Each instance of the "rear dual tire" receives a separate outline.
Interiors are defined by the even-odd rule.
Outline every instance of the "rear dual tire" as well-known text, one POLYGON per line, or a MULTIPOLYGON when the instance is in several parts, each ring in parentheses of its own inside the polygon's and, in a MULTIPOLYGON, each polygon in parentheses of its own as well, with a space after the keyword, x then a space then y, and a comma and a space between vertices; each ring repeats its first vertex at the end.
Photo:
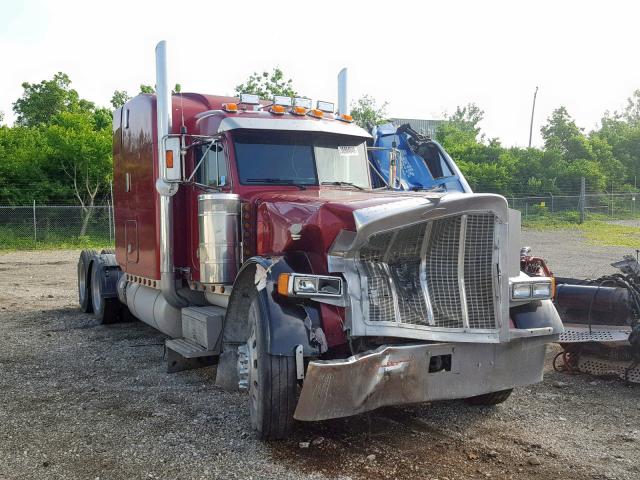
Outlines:
POLYGON ((78 293, 80 309, 85 313, 93 313, 93 306, 91 298, 91 264, 93 257, 98 253, 93 250, 83 250, 80 255, 77 268, 78 293))
POLYGON ((98 260, 95 260, 91 272, 91 301, 93 314, 98 319, 101 324, 110 324, 115 323, 121 320, 123 308, 118 298, 105 298, 102 289, 102 281, 103 269, 97 264, 98 260))
MULTIPOLYGON (((81 311, 85 313, 93 313, 100 323, 105 324, 109 324, 121 321, 126 321, 131 319, 127 309, 121 304, 117 298, 105 298, 103 290, 102 276, 104 275, 104 267, 99 255, 95 250, 83 250, 80 255, 77 268, 78 284, 78 298, 81 311)), ((100 254, 112 254, 113 250, 103 250, 100 254)))

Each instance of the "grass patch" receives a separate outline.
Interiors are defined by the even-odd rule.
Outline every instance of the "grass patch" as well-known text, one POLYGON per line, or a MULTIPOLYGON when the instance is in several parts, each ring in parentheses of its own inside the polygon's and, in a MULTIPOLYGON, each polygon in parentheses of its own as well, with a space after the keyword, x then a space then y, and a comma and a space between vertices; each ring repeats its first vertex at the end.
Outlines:
POLYGON ((610 223, 604 219, 610 220, 606 216, 591 218, 582 224, 577 223, 579 217, 575 219, 570 215, 554 215, 548 216, 530 217, 523 221, 523 227, 528 229, 537 230, 552 230, 556 229, 571 230, 582 235, 588 244, 603 246, 612 246, 627 247, 635 249, 640 249, 640 228, 631 226, 619 225, 610 223))
POLYGON ((31 237, 6 227, 0 229, 0 251, 31 250, 79 249, 99 249, 113 247, 113 243, 109 241, 109 238, 98 235, 94 236, 75 236, 59 232, 48 232, 36 241, 31 237))
POLYGON ((588 243, 595 245, 610 246, 618 246, 636 249, 640 249, 640 228, 636 227, 612 224, 599 221, 589 221, 578 227, 583 232, 588 243))

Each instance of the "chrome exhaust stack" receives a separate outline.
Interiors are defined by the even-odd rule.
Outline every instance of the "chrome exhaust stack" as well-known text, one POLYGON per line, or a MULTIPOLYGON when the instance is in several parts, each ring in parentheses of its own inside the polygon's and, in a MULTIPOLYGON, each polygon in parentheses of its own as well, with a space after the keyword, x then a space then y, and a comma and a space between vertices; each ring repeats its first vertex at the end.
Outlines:
POLYGON ((348 108, 347 85, 347 68, 343 68, 338 75, 338 114, 349 114, 348 108))
MULTIPOLYGON (((160 255, 160 285, 162 294, 170 305, 177 308, 185 307, 189 304, 177 294, 173 258, 173 220, 172 197, 178 191, 178 184, 166 182, 163 178, 159 177, 156 182, 156 189, 160 196, 160 238, 159 243, 160 255)), ((156 56, 157 142, 158 166, 158 172, 163 172, 163 164, 164 138, 171 132, 172 122, 172 105, 171 93, 168 81, 167 66, 167 55, 166 40, 158 43, 155 50, 156 56)))

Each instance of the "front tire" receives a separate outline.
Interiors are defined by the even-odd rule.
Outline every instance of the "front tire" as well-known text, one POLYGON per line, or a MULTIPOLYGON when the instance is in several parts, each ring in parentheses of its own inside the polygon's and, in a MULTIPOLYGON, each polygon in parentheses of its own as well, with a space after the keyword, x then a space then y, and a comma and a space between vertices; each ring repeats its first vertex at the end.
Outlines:
POLYGON ((498 391, 472 397, 465 399, 468 404, 476 406, 487 406, 496 405, 502 403, 508 399, 512 393, 513 389, 508 389, 506 390, 498 391))
POLYGON ((249 408, 252 426, 262 440, 283 439, 288 437, 291 431, 293 423, 293 415, 296 403, 297 387, 295 357, 277 356, 268 354, 262 326, 263 319, 260 313, 259 300, 256 294, 252 300, 248 315, 249 327, 249 339, 247 339, 249 408))

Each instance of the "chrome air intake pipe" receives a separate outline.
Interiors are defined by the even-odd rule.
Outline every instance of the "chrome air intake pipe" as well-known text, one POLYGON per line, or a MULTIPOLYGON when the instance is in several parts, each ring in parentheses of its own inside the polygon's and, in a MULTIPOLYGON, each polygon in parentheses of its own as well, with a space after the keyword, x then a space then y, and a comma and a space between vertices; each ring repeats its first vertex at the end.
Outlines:
MULTIPOLYGON (((170 305, 177 308, 185 307, 189 304, 177 294, 173 258, 173 220, 172 197, 178 191, 178 184, 165 182, 160 176, 156 182, 156 188, 160 197, 160 212, 159 216, 160 228, 159 252, 160 260, 160 287, 163 296, 170 305)), ((166 41, 162 40, 156 45, 156 62, 157 136, 158 172, 163 172, 163 138, 171 132, 172 122, 172 116, 171 105, 172 101, 168 83, 166 41)))

